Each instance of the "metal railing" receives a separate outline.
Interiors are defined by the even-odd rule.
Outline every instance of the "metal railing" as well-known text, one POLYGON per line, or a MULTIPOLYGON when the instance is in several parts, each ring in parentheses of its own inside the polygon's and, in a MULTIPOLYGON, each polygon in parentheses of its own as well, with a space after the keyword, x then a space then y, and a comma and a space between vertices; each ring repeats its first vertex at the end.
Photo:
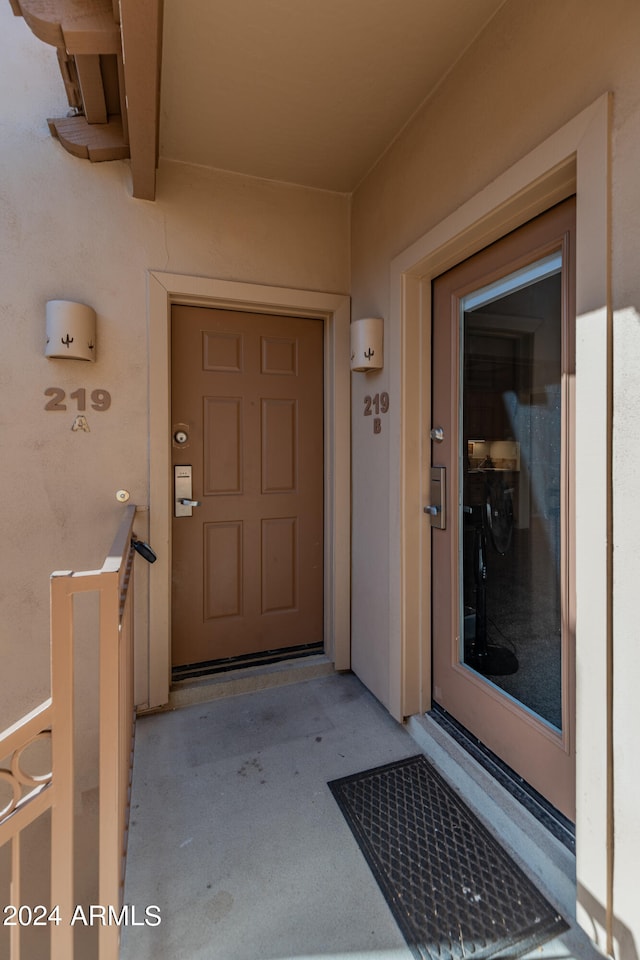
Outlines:
MULTIPOLYGON (((128 505, 112 546, 101 569, 81 572, 61 571, 52 573, 50 585, 51 619, 51 697, 0 735, 0 760, 7 757, 8 765, 0 769, 0 780, 9 784, 10 800, 0 815, 0 845, 9 844, 11 861, 10 904, 21 905, 21 836, 24 830, 51 809, 51 882, 50 903, 57 907, 57 920, 49 923, 51 960, 74 960, 74 927, 71 921, 78 898, 74 886, 75 753, 74 640, 74 595, 93 592, 99 593, 99 783, 98 887, 100 904, 118 911, 122 905, 135 717, 133 686, 133 524, 136 507, 128 505), (35 776, 23 770, 25 750, 42 738, 51 741, 51 772, 35 776)), ((99 925, 99 960, 117 960, 119 949, 119 927, 117 923, 99 925)), ((9 927, 10 960, 21 960, 20 922, 9 927)))

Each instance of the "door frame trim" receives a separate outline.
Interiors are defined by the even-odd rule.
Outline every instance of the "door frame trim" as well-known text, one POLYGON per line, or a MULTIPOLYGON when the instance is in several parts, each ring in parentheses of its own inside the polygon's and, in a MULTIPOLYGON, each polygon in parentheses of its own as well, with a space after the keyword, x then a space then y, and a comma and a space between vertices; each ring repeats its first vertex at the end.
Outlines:
POLYGON ((171 309, 173 304, 190 305, 320 319, 324 322, 324 637, 326 655, 331 658, 337 671, 350 668, 350 440, 350 346, 350 297, 343 295, 153 271, 147 272, 149 332, 149 488, 150 502, 149 537, 159 559, 150 570, 149 599, 148 708, 159 706, 168 702, 171 667, 171 519, 172 514, 170 389, 171 377, 170 337, 171 309))
POLYGON ((386 347, 391 390, 401 398, 392 411, 390 454, 390 511, 401 523, 390 523, 390 636, 399 639, 390 646, 390 710, 398 719, 429 710, 431 690, 430 528, 421 510, 428 497, 431 341, 431 279, 570 195, 577 193, 576 278, 576 412, 575 424, 576 526, 576 754, 578 918, 598 930, 597 941, 607 943, 606 922, 586 905, 595 900, 611 911, 613 815, 612 790, 612 510, 611 477, 612 412, 612 329, 610 192, 611 94, 605 94, 395 258, 391 265, 390 336, 386 347))

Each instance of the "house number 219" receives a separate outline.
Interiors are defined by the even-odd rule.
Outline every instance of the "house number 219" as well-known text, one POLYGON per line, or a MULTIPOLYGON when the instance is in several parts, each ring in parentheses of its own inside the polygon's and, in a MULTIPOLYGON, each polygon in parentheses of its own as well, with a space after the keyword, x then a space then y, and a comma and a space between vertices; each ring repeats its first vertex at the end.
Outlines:
MULTIPOLYGON (((63 412, 67 410, 66 395, 63 389, 56 387, 51 387, 44 390, 45 396, 50 397, 44 408, 47 411, 63 412)), ((105 389, 93 389, 90 395, 90 407, 96 411, 106 411, 111 406, 111 394, 105 389)), ((80 388, 69 394, 69 399, 75 401, 78 412, 85 411, 87 406, 87 392, 85 388, 80 388)))
POLYGON ((386 414, 389 409, 389 396, 387 392, 377 393, 372 397, 367 394, 364 398, 364 416, 371 416, 375 413, 373 421, 373 431, 375 435, 381 433, 381 419, 379 414, 386 414))

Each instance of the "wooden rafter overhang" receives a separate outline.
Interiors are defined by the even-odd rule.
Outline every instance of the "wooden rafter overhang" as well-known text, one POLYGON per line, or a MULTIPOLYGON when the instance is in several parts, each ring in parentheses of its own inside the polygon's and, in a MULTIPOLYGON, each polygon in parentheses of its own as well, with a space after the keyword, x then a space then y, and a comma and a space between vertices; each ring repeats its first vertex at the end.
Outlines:
POLYGON ((48 120, 50 131, 69 153, 94 162, 131 158, 133 196, 141 199, 154 200, 158 147, 159 99, 162 29, 162 0, 9 0, 15 15, 23 17, 36 37, 56 48, 58 60, 70 108, 67 117, 48 120))

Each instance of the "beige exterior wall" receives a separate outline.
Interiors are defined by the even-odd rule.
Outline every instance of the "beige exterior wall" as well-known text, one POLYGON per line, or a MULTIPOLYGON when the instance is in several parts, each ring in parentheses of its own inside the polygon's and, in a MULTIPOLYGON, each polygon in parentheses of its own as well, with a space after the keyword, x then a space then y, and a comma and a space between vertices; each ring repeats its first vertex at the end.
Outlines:
MULTIPOLYGON (((2 430, 0 552, 0 730, 13 723, 49 695, 49 574, 56 569, 93 569, 100 566, 118 526, 121 510, 114 493, 123 487, 144 510, 135 522, 136 533, 146 539, 149 513, 149 271, 253 284, 347 294, 349 282, 349 197, 176 164, 160 167, 156 203, 132 200, 128 163, 91 164, 71 157, 49 134, 45 118, 64 115, 68 109, 54 51, 34 38, 22 18, 13 18, 9 3, 0 3, 0 258, 2 281, 0 304, 0 422, 2 430), (45 306, 48 299, 79 300, 97 311, 97 363, 45 359, 45 306), (109 390, 113 401, 108 412, 85 411, 91 432, 70 431, 76 411, 69 394, 80 388, 109 390), (66 391, 67 412, 45 412, 45 389, 54 386, 66 391)), ((80 840, 90 849, 97 822, 97 610, 92 597, 76 604, 80 627, 76 671, 79 692, 77 811, 80 840)), ((148 579, 151 568, 136 557, 137 701, 148 700, 148 579)), ((24 850, 32 867, 23 896, 32 902, 47 902, 48 893, 37 884, 48 873, 45 865, 36 866, 40 842, 24 850)), ((97 902, 97 873, 93 857, 79 856, 77 894, 86 902, 97 902)), ((0 888, 6 890, 5 857, 0 866, 0 888)), ((96 950, 87 940, 86 956, 96 950)))
MULTIPOLYGON (((68 109, 54 51, 33 37, 22 18, 14 18, 8 2, 0 5, 2 52, 0 59, 0 260, 3 280, 0 307, 0 337, 4 345, 0 359, 2 446, 0 489, 5 493, 2 514, 0 647, 4 679, 0 699, 0 725, 4 728, 49 694, 48 577, 53 569, 91 569, 100 565, 117 527, 120 508, 114 497, 119 488, 130 490, 132 502, 149 506, 148 318, 147 281, 149 270, 338 293, 349 292, 349 197, 177 164, 161 165, 156 203, 132 200, 127 162, 93 164, 70 157, 48 133, 46 116, 63 116, 68 109), (89 303, 98 313, 97 363, 45 359, 45 301, 60 298, 89 303), (85 411, 91 432, 71 432, 76 406, 68 395, 79 387, 109 390, 113 400, 108 412, 85 411), (45 412, 45 390, 53 385, 67 392, 67 412, 45 412)), ((147 630, 144 609, 148 566, 137 559, 140 629, 147 630)), ((144 515, 136 524, 136 533, 146 535, 144 515)))
MULTIPOLYGON (((120 513, 114 491, 126 487, 135 503, 149 505, 147 271, 342 293, 353 292, 353 317, 384 316, 386 365, 380 373, 352 375, 353 562, 352 567, 353 666, 360 677, 388 707, 397 703, 400 641, 399 556, 390 548, 401 522, 400 473, 390 416, 382 419, 382 433, 373 435, 371 418, 363 418, 365 395, 388 390, 392 412, 399 398, 392 390, 392 358, 398 356, 398 331, 390 326, 392 261, 607 91, 612 91, 611 224, 614 385, 613 480, 614 541, 613 620, 614 844, 613 908, 620 960, 634 960, 640 952, 636 865, 640 852, 639 786, 634 737, 640 727, 637 560, 640 526, 638 503, 640 400, 640 177, 640 75, 636 51, 640 14, 638 0, 509 0, 351 198, 175 164, 160 166, 157 202, 132 201, 127 163, 93 165, 71 158, 49 135, 44 117, 64 115, 66 104, 53 49, 41 45, 5 3, 0 5, 0 263, 2 267, 0 384, 2 437, 0 488, 4 493, 0 555, 0 648, 4 681, 0 693, 0 725, 4 727, 48 695, 48 576, 53 569, 94 568, 111 539, 120 513), (44 359, 44 310, 47 299, 75 299, 91 304, 98 313, 97 364, 44 359), (44 390, 109 389, 113 399, 109 412, 87 412, 91 433, 71 433, 72 402, 65 413, 46 412, 44 390)), ((138 559, 140 623, 144 635, 147 567, 138 559)), ((592 909, 593 935, 602 936, 602 897, 592 909)), ((578 672, 588 676, 594 664, 579 661, 578 672)), ((582 816, 589 825, 588 795, 584 795, 582 816)), ((605 505, 584 503, 599 516, 605 505)), ((608 881, 601 869, 598 886, 605 890, 608 881)), ((92 790, 91 774, 81 788, 92 790)))
MULTIPOLYGON (((636 797, 639 785, 633 737, 639 726, 637 687, 640 671, 637 638, 637 546, 640 528, 635 501, 640 463, 638 444, 638 374, 640 354, 638 247, 640 242, 638 177, 633 162, 640 148, 640 76, 634 42, 640 27, 640 7, 632 0, 567 0, 530 4, 510 0, 449 75, 354 194, 352 225, 352 316, 384 316, 386 368, 379 374, 353 375, 353 521, 352 657, 355 670, 384 702, 398 713, 401 693, 401 640, 404 612, 400 591, 402 563, 396 531, 402 523, 402 481, 397 439, 389 429, 376 437, 362 416, 364 395, 387 389, 397 410, 401 349, 394 305, 401 295, 390 283, 393 260, 457 211, 606 92, 612 91, 611 170, 611 293, 614 360, 613 375, 613 597, 612 752, 607 758, 606 615, 601 636, 577 664, 579 691, 596 690, 596 702, 581 701, 584 719, 597 718, 597 736, 592 743, 578 731, 579 877, 589 879, 581 891, 580 919, 605 947, 606 904, 614 913, 614 935, 620 942, 619 957, 636 958, 640 937, 634 869, 640 849, 636 797), (607 764, 613 760, 613 805, 606 816, 607 764), (615 844, 613 861, 606 853, 607 842, 615 844), (613 885, 613 900, 607 894, 607 882, 613 885)), ((584 470, 578 478, 579 531, 598 526, 606 533, 606 496, 590 496, 593 478, 584 470)), ((584 626, 592 601, 594 618, 602 617, 602 590, 577 598, 584 626)), ((578 564, 606 575, 606 544, 603 538, 601 556, 578 564)), ((593 385, 607 382, 605 350, 595 361, 593 385)), ((606 406, 602 408, 604 430, 594 423, 599 438, 596 456, 606 458, 606 406)), ((592 332, 606 314, 603 302, 589 304, 592 332)), ((579 396, 590 392, 590 372, 583 368, 579 396)), ((578 192, 578 221, 594 212, 581 206, 578 192)), ((589 423, 582 423, 582 437, 586 441, 589 423)), ((604 245, 606 228, 595 241, 604 245)), ((583 441, 583 464, 590 459, 583 441)))

